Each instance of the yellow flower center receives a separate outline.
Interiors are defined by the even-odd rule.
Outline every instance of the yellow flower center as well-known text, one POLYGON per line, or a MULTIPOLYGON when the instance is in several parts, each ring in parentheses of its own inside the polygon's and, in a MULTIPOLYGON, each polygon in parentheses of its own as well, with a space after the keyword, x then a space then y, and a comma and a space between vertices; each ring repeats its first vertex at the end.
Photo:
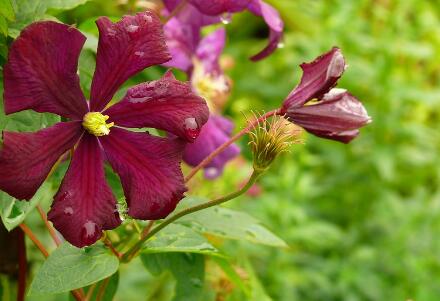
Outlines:
POLYGON ((100 136, 109 135, 110 131, 110 128, 115 125, 114 124, 113 122, 107 124, 106 122, 109 118, 109 116, 101 114, 100 112, 90 112, 86 114, 85 113, 82 124, 85 129, 91 134, 95 136, 100 136))

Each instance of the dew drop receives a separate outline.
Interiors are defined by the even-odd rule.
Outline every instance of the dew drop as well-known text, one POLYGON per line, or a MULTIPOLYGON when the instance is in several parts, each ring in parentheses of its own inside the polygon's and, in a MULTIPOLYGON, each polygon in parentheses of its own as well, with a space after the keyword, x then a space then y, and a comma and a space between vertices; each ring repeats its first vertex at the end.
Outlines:
POLYGON ((226 25, 230 23, 232 18, 232 14, 230 13, 227 13, 223 14, 220 18, 222 23, 226 25))
POLYGON ((219 174, 219 169, 215 167, 209 167, 205 169, 205 173, 206 177, 210 178, 214 178, 218 176, 219 174))
POLYGON ((142 103, 146 102, 152 98, 148 96, 144 96, 146 97, 131 97, 129 98, 129 102, 134 103, 142 103))
POLYGON ((277 48, 278 48, 280 49, 285 48, 285 44, 282 42, 281 42, 277 44, 277 48))
POLYGON ((327 70, 326 78, 333 77, 339 77, 345 69, 345 61, 343 56, 340 52, 336 52, 331 61, 327 70))
POLYGON ((200 133, 200 129, 198 124, 195 118, 191 117, 192 118, 186 118, 184 122, 184 124, 185 134, 191 139, 196 139, 200 133))
POLYGON ((141 51, 137 51, 134 53, 136 56, 143 57, 145 53, 141 51))
POLYGON ((108 28, 107 30, 107 34, 110 36, 115 36, 117 32, 115 32, 117 31, 111 28, 108 28))
POLYGON ((66 215, 71 216, 72 216, 74 212, 73 208, 69 206, 70 207, 65 207, 64 212, 66 215))
POLYGON ((126 30, 131 33, 133 33, 137 31, 139 27, 140 26, 134 25, 130 25, 126 27, 126 30))
POLYGON ((83 244, 89 245, 95 242, 98 238, 100 234, 97 227, 96 223, 92 222, 93 221, 88 220, 83 226, 81 230, 81 239, 83 244))
POLYGON ((148 15, 144 15, 143 18, 147 23, 151 23, 153 20, 152 21, 152 16, 148 15))

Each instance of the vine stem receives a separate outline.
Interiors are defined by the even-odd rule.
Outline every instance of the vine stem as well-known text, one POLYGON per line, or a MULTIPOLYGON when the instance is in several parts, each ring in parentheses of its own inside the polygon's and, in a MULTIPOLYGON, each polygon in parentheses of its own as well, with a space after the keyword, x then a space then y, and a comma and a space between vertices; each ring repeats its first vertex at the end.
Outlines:
POLYGON ((253 129, 254 129, 256 125, 270 117, 274 116, 280 113, 278 109, 267 112, 260 117, 250 122, 246 127, 236 134, 229 140, 224 143, 220 146, 208 156, 200 163, 189 172, 185 179, 185 184, 192 179, 198 171, 205 167, 208 164, 219 154, 225 150, 226 148, 253 129))
POLYGON ((50 234, 56 245, 57 246, 61 245, 61 241, 52 225, 50 224, 44 211, 40 205, 37 205, 37 209, 41 218, 44 222, 50 234))
MULTIPOLYGON (((46 259, 49 255, 48 251, 46 250, 44 246, 41 242, 34 234, 30 228, 25 224, 21 223, 19 226, 24 233, 28 236, 35 245, 38 248, 46 259)), ((74 297, 77 301, 82 301, 84 298, 82 293, 78 290, 77 290, 70 291, 74 297)))
POLYGON ((122 257, 121 262, 129 262, 137 253, 141 248, 145 241, 146 241, 152 237, 157 233, 175 221, 184 216, 201 210, 221 204, 232 199, 234 199, 241 195, 251 188, 261 174, 261 171, 254 170, 247 183, 240 189, 225 196, 191 207, 184 209, 177 213, 166 219, 161 223, 152 229, 148 234, 143 237, 125 253, 122 257))

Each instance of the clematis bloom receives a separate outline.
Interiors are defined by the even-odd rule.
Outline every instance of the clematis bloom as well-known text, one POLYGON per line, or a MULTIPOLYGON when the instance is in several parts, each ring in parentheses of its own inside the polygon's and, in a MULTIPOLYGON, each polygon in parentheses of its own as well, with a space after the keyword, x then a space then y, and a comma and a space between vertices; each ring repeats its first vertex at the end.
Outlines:
MULTIPOLYGON (((230 139, 234 125, 230 120, 218 114, 218 103, 223 101, 227 96, 230 89, 228 81, 218 62, 223 51, 226 39, 226 33, 224 28, 218 29, 202 39, 199 30, 194 29, 194 25, 181 22, 178 18, 171 18, 164 27, 167 44, 173 59, 164 64, 169 67, 174 67, 186 72, 196 93, 206 99, 211 110, 216 114, 211 114, 207 123, 202 129, 200 134, 194 143, 186 146, 183 158, 186 163, 192 166, 198 165, 218 147, 230 139)), ((213 179, 220 176, 227 162, 237 156, 240 151, 238 145, 232 144, 210 162, 204 169, 206 178, 213 179)))
POLYGON ((280 114, 285 116, 289 120, 302 127, 309 132, 317 136, 342 142, 347 144, 359 134, 359 128, 371 122, 371 119, 361 102, 344 89, 333 88, 342 75, 346 68, 345 60, 339 48, 335 47, 334 48, 320 56, 310 63, 305 63, 301 65, 303 73, 300 83, 288 96, 284 102, 280 110, 280 114))
POLYGON ((0 189, 16 198, 28 200, 32 198, 59 158, 69 150, 74 149, 73 156, 66 174, 56 195, 48 216, 56 228, 69 242, 78 247, 92 244, 101 237, 102 230, 113 229, 121 223, 116 207, 116 200, 105 178, 104 161, 108 162, 120 178, 128 206, 128 215, 141 219, 159 219, 165 217, 174 209, 186 190, 180 166, 185 140, 193 143, 209 114, 205 100, 193 93, 189 84, 177 81, 169 71, 161 79, 131 87, 121 101, 107 108, 116 91, 129 77, 150 66, 164 63, 170 59, 159 18, 154 13, 147 12, 126 17, 114 24, 106 17, 98 18, 99 40, 96 69, 92 81, 90 102, 86 100, 80 88, 77 72, 78 58, 86 38, 76 29, 70 26, 50 21, 36 22, 25 28, 11 46, 8 61, 4 69, 4 95, 5 113, 10 114, 28 109, 57 114, 69 120, 33 133, 23 133, 3 132, 4 143, 0 153, 0 189), (175 138, 156 137, 144 132, 133 132, 124 128, 141 128, 152 127, 173 133, 175 138))
MULTIPOLYGON (((191 24, 199 27, 217 23, 222 21, 227 23, 231 14, 247 10, 257 16, 262 17, 270 29, 268 45, 261 51, 257 54, 251 57, 251 60, 256 61, 263 59, 273 53, 276 49, 282 45, 282 40, 284 27, 284 23, 276 9, 262 0, 216 0, 212 1, 200 0, 189 0, 178 16, 184 23, 191 24)), ((169 12, 175 10, 184 0, 163 0, 169 12)))

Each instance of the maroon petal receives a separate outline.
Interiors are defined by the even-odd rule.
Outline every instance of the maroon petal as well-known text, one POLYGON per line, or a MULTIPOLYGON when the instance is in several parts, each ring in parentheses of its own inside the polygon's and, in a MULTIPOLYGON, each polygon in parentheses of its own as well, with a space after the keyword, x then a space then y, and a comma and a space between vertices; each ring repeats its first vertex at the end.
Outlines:
POLYGON ((303 105, 308 101, 314 98, 320 98, 332 88, 334 87, 344 71, 346 67, 344 58, 339 48, 334 47, 333 49, 317 58, 313 62, 300 64, 303 71, 303 75, 300 83, 289 95, 283 104, 282 112, 289 110, 289 108, 299 107, 303 105))
POLYGON ((204 0, 190 0, 191 4, 197 7, 202 13, 213 16, 218 15, 225 13, 232 13, 241 11, 245 9, 252 0, 212 0, 208 1, 204 0))
POLYGON ((53 126, 34 133, 18 133, 3 131, 3 146, 0 152, 0 189, 6 192, 17 199, 31 199, 48 175, 53 166, 61 155, 74 146, 82 133, 80 122, 67 122, 63 123, 59 123, 53 126))
POLYGON ((111 116, 109 122, 115 122, 115 125, 132 128, 139 128, 152 127, 170 132, 191 142, 198 136, 201 127, 208 119, 209 111, 205 101, 194 93, 189 83, 181 82, 175 79, 171 72, 167 72, 162 79, 155 81, 140 84, 129 89, 123 100, 106 110, 104 114, 111 116))
POLYGON ((122 20, 116 23, 112 23, 107 17, 100 18, 96 21, 100 34, 98 47, 96 68, 91 89, 91 111, 101 111, 111 99, 117 90, 128 78, 147 67, 164 63, 171 58, 167 50, 160 20, 154 13, 148 12, 143 13, 139 13, 135 16, 124 16, 122 20))
POLYGON ((99 138, 103 146, 109 162, 114 170, 120 177, 129 208, 128 214, 134 218, 151 220, 164 218, 175 209, 178 202, 183 198, 183 194, 186 190, 180 166, 181 156, 185 142, 180 139, 163 138, 152 136, 147 133, 132 132, 115 127, 111 129, 110 135, 99 138))
POLYGON ((333 89, 327 94, 318 103, 297 108, 290 108, 286 113, 286 117, 291 121, 317 136, 344 142, 348 142, 358 134, 357 129, 372 121, 364 107, 354 96, 342 89, 333 89))
POLYGON ((5 112, 8 114, 28 109, 32 109, 38 112, 49 112, 73 119, 80 120, 87 111, 87 104, 80 88, 77 72, 78 58, 82 47, 86 39, 78 30, 70 26, 50 21, 34 23, 25 28, 13 43, 9 52, 8 62, 4 69, 4 92, 5 112))
POLYGON ((56 195, 50 211, 48 217, 52 222, 57 230, 61 233, 66 240, 76 247, 82 247, 90 245, 96 242, 102 235, 102 230, 107 230, 115 228, 121 223, 116 206, 116 200, 112 192, 105 179, 103 160, 103 155, 98 143, 97 138, 89 134, 85 133, 74 153, 71 163, 59 190, 56 195))
POLYGON ((261 0, 253 0, 247 8, 255 15, 263 17, 270 30, 269 41, 267 46, 260 52, 252 57, 251 56, 251 60, 256 61, 260 60, 265 58, 274 52, 280 45, 282 41, 284 27, 284 23, 281 18, 278 12, 275 8, 261 0))

